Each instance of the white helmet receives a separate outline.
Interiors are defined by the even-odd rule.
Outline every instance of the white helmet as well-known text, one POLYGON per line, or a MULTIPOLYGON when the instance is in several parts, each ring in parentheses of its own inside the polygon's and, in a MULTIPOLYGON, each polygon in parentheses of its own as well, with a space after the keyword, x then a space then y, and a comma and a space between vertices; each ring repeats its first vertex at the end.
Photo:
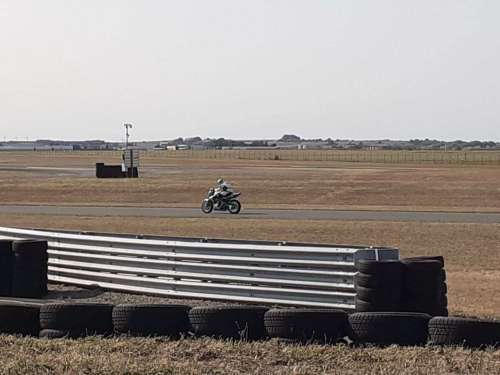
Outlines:
POLYGON ((217 180, 217 184, 220 185, 224 183, 224 180, 221 178, 220 178, 217 180))

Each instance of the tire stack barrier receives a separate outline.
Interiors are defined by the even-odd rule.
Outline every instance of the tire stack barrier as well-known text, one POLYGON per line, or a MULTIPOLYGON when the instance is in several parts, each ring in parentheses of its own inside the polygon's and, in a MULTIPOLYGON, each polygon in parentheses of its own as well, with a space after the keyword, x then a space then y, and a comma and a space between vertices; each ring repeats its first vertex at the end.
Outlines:
POLYGON ((114 332, 117 334, 126 334, 132 336, 144 337, 155 336, 166 336, 176 338, 188 333, 190 327, 188 313, 190 307, 185 305, 151 304, 134 305, 129 304, 114 306, 112 314, 114 332))
POLYGON ((293 341, 303 343, 315 342, 320 343, 336 343, 348 334, 348 316, 346 312, 329 309, 313 309, 299 308, 297 309, 289 308, 287 309, 274 309, 267 311, 264 317, 264 321, 267 332, 270 337, 293 341))
POLYGON ((495 321, 456 317, 434 317, 429 323, 429 343, 433 345, 446 345, 472 347, 500 346, 500 322, 495 321))
POLYGON ((432 316, 448 316, 447 303, 447 295, 446 274, 444 268, 444 261, 443 257, 438 256, 436 257, 429 257, 407 258, 401 261, 404 267, 403 277, 402 310, 406 311, 427 313, 432 316))
POLYGON ((12 276, 11 295, 15 297, 40 298, 47 294, 48 264, 47 241, 41 240, 31 240, 17 240, 12 243, 13 260, 12 261, 12 276))
POLYGON ((1 303, 0 306, 0 334, 8 334, 28 336, 38 336, 40 329, 39 313, 40 307, 36 306, 18 305, 1 303))
POLYGON ((440 256, 433 257, 423 257, 407 258, 400 261, 391 261, 358 260, 357 265, 357 272, 354 277, 354 281, 356 292, 356 312, 387 312, 394 311, 424 313, 434 316, 448 316, 446 273, 444 269, 444 259, 440 256))
POLYGON ((0 296, 7 296, 7 297, 12 295, 12 264, 13 260, 12 245, 12 240, 0 240, 0 296))
POLYGON ((189 312, 189 318, 192 329, 196 336, 207 336, 230 339, 253 340, 263 339, 267 336, 264 324, 264 315, 269 308, 261 306, 230 306, 202 307, 194 307, 189 312))
POLYGON ((392 312, 363 312, 349 315, 349 322, 351 330, 351 337, 357 344, 374 344, 383 346, 392 344, 403 345, 423 345, 427 342, 428 332, 428 323, 431 318, 428 314, 414 313, 392 312))
POLYGON ((356 291, 356 311, 360 312, 377 311, 398 311, 401 303, 402 293, 403 265, 398 261, 387 261, 359 260, 357 264, 357 268, 359 272, 355 274, 354 282, 356 291))
POLYGON ((88 303, 56 303, 52 304, 42 305, 40 309, 40 337, 51 338, 59 338, 64 337, 73 338, 77 338, 94 335, 109 335, 113 333, 113 328, 112 315, 113 305, 108 304, 88 303))
POLYGON ((145 337, 159 336, 177 339, 189 333, 199 336, 208 336, 226 339, 249 340, 260 340, 275 338, 298 343, 334 344, 349 338, 354 344, 383 346, 390 345, 422 345, 463 346, 473 348, 500 347, 500 321, 452 317, 431 317, 427 314, 406 312, 361 312, 348 315, 344 312, 331 309, 286 308, 269 310, 261 306, 201 306, 192 308, 182 305, 114 305, 91 303, 49 303, 40 307, 0 303, 0 334, 12 334, 38 336, 46 339, 67 338, 80 338, 93 335, 106 336, 113 334, 145 337))

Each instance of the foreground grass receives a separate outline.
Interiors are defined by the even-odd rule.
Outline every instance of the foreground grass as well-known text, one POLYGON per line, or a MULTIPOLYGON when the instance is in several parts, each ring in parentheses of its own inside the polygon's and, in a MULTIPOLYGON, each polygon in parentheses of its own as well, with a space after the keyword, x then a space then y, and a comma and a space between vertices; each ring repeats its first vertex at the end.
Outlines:
POLYGON ((11 336, 0 336, 0 374, 7 374, 71 374, 75 373, 96 374, 291 374, 478 374, 497 374, 500 364, 500 350, 471 351, 462 348, 404 347, 393 346, 386 348, 353 348, 343 345, 332 346, 310 345, 302 346, 279 343, 275 341, 250 343, 223 341, 208 339, 169 341, 158 339, 114 338, 110 339, 90 338, 79 340, 46 340, 31 338, 19 338, 11 336))

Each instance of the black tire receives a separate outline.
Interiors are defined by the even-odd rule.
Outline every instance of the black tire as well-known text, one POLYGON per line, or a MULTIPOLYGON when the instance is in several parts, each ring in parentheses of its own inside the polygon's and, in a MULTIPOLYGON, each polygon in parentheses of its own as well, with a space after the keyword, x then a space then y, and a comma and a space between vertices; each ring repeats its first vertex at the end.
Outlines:
POLYGON ((231 214, 238 214, 241 210, 241 204, 238 200, 234 199, 233 199, 228 202, 228 210, 230 213, 231 214))
POLYGON ((356 312, 378 312, 397 311, 401 311, 401 303, 392 303, 390 304, 386 303, 382 304, 378 304, 360 299, 359 297, 355 297, 355 308, 356 312))
POLYGON ((12 268, 13 258, 12 245, 12 241, 8 240, 0 240, 0 296, 12 296, 12 268))
POLYGON ((268 308, 260 306, 216 306, 214 307, 194 307, 189 312, 189 318, 192 330, 198 336, 208 336, 246 340, 256 340, 266 337, 266 331, 264 325, 264 315, 268 308))
POLYGON ((411 262, 426 261, 430 260, 432 261, 436 261, 440 262, 441 268, 444 268, 444 257, 442 256, 421 256, 419 257, 413 257, 405 258, 400 261, 403 263, 411 262))
POLYGON ((48 329, 44 329, 39 332, 39 336, 40 338, 51 339, 61 339, 59 338, 68 339, 72 339, 81 338, 87 336, 86 332, 82 330, 66 330, 48 329))
POLYGON ((328 309, 311 309, 301 308, 291 309, 274 309, 267 311, 264 317, 264 321, 267 332, 270 337, 293 340, 301 342, 307 342, 334 343, 347 335, 347 315, 345 312, 328 309))
POLYGON ((403 271, 403 267, 400 261, 394 260, 383 261, 367 260, 362 259, 358 261, 356 265, 359 272, 366 274, 373 275, 380 275, 384 274, 391 273, 394 280, 398 280, 401 276, 403 271))
POLYGON ((128 334, 134 336, 161 336, 178 337, 182 334, 187 333, 189 329, 189 320, 188 316, 189 306, 181 305, 153 304, 132 305, 124 304, 115 306, 112 313, 113 323, 115 333, 122 334, 128 334))
POLYGON ((12 249, 12 240, 8 240, 0 239, 0 256, 11 256, 13 252, 12 249))
POLYGON ((426 277, 434 277, 442 275, 442 270, 441 263, 437 260, 428 260, 410 261, 404 260, 401 262, 403 265, 405 274, 409 272, 415 275, 423 275, 426 277))
POLYGON ((48 246, 47 241, 43 240, 29 239, 23 240, 15 240, 12 244, 12 250, 16 256, 20 256, 24 257, 28 259, 47 259, 47 250, 48 246))
POLYGON ((47 288, 47 267, 46 263, 40 264, 30 264, 26 262, 21 262, 17 259, 13 259, 12 276, 12 295, 16 297, 33 298, 41 298, 46 294, 47 288))
POLYGON ((401 285, 401 275, 396 273, 374 274, 368 274, 357 272, 354 277, 355 286, 358 286, 368 288, 374 288, 391 287, 396 284, 397 285, 401 285))
POLYGON ((403 282, 405 286, 402 288, 413 293, 424 294, 424 293, 428 294, 443 282, 443 274, 440 262, 436 260, 423 260, 417 261, 404 262, 404 275, 403 282))
POLYGON ((459 345, 467 347, 473 347, 500 346, 500 321, 483 320, 467 318, 451 317, 434 317, 429 323, 429 327, 430 343, 436 345, 459 345))
POLYGON ((214 207, 214 202, 211 200, 203 200, 202 203, 201 208, 202 212, 206 214, 210 214, 213 211, 214 207))
POLYGON ((386 288, 366 288, 359 286, 356 287, 356 294, 358 298, 362 300, 378 306, 384 305, 387 306, 394 306, 398 304, 401 300, 401 292, 400 285, 393 285, 386 288))
POLYGON ((0 333, 37 336, 39 331, 39 312, 40 308, 38 306, 10 304, 0 304, 0 333))
POLYGON ((390 312, 362 312, 349 315, 350 332, 351 337, 356 343, 363 344, 392 345, 392 344, 405 345, 422 345, 426 343, 428 334, 428 322, 431 318, 429 315, 416 313, 390 312))
POLYGON ((52 329, 75 332, 82 332, 88 335, 106 335, 111 334, 113 330, 112 319, 112 313, 113 305, 108 304, 88 303, 56 303, 43 305, 40 309, 40 325, 42 329, 52 329))

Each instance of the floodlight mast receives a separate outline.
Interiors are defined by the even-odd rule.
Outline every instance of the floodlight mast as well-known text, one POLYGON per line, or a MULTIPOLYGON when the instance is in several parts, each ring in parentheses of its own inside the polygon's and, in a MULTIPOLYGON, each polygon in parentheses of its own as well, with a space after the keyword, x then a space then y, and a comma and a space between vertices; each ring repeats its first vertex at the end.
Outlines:
POLYGON ((129 131, 129 129, 132 128, 132 124, 126 123, 125 122, 124 126, 126 130, 126 138, 125 149, 128 149, 129 131))

